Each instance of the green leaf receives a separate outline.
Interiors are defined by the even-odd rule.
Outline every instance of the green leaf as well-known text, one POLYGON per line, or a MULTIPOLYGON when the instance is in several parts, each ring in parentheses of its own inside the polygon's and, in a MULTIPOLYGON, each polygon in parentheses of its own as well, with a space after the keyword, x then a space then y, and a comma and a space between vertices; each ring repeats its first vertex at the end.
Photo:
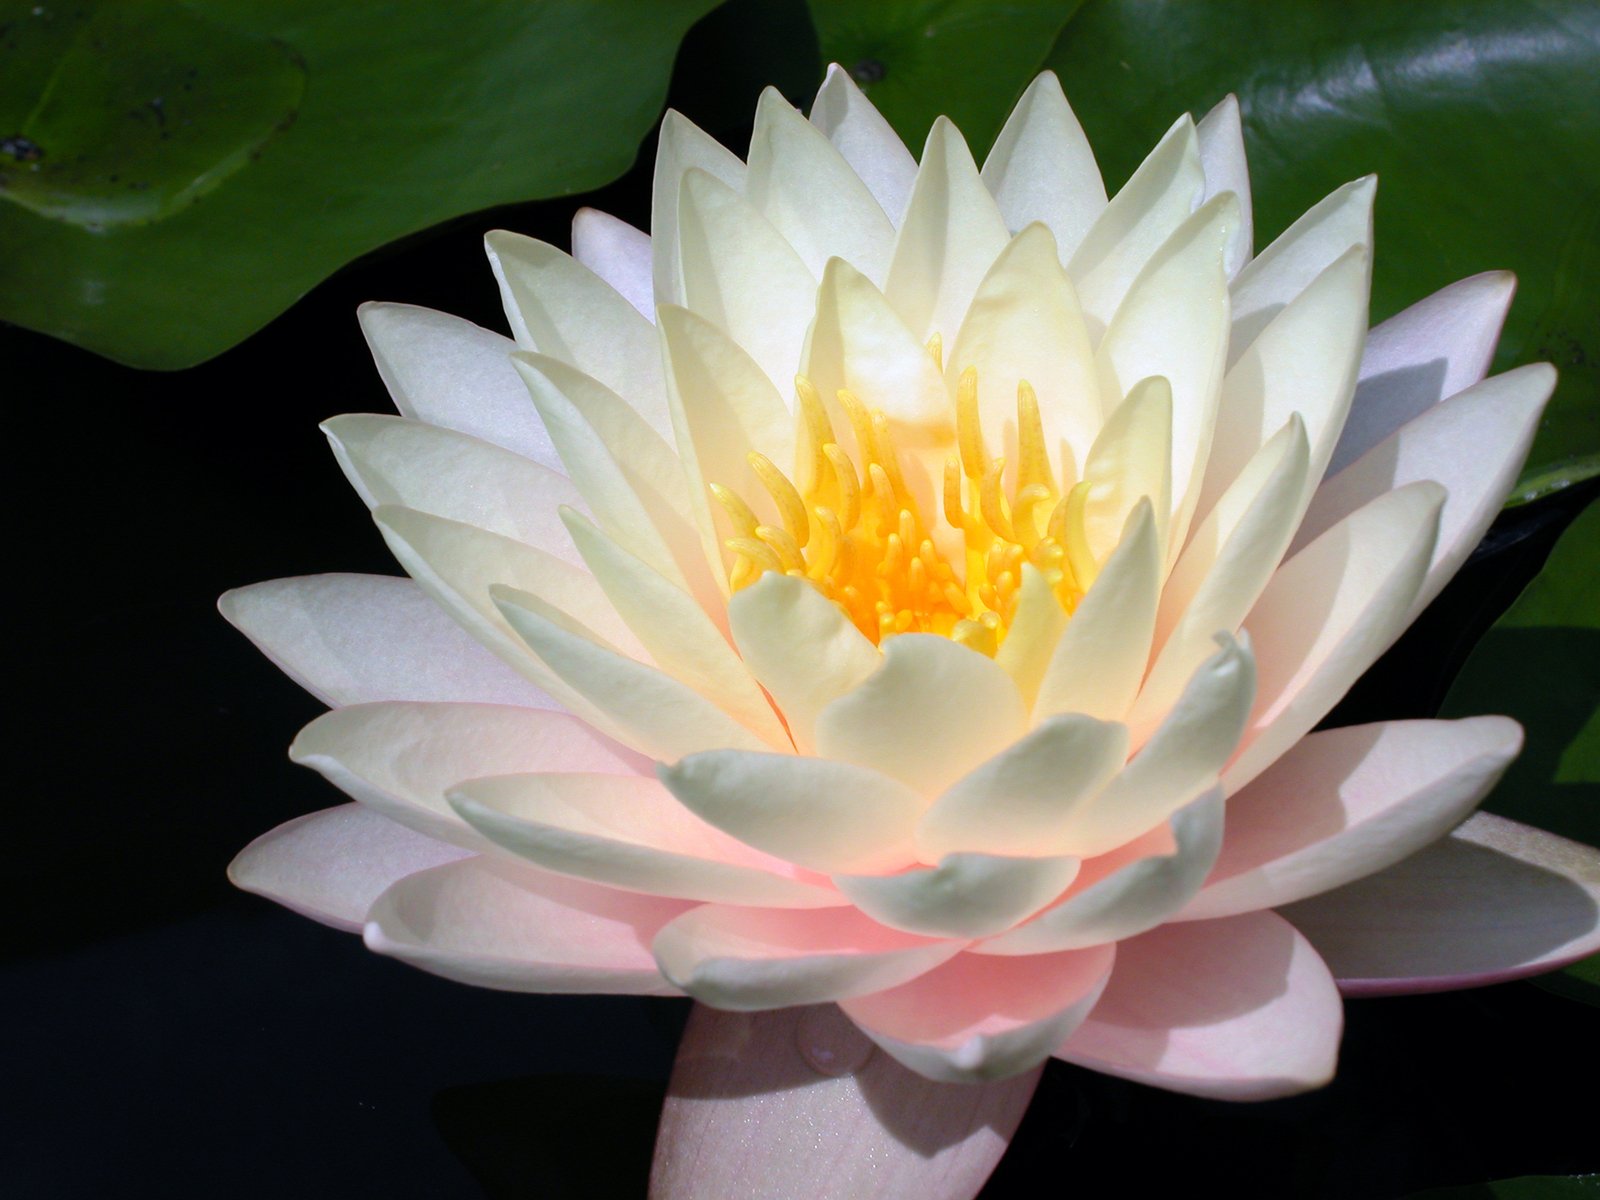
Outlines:
POLYGON ((1003 5, 972 0, 808 0, 824 59, 844 65, 907 144, 918 152, 935 117, 946 115, 959 127, 980 162, 1020 94, 1040 69, 1051 44, 1084 0, 1014 0, 1003 5))
POLYGON ((1485 270, 1509 267, 1519 276, 1520 293, 1507 325, 1496 369, 1543 359, 1556 363, 1562 375, 1517 495, 1552 490, 1593 473, 1600 447, 1600 11, 1591 0, 1311 0, 1266 11, 1256 0, 1093 0, 1069 24, 1045 64, 1057 71, 1111 182, 1124 180, 1180 110, 1203 113, 1230 91, 1238 93, 1245 117, 1259 247, 1337 185, 1370 172, 1379 173, 1373 315, 1380 320, 1449 282, 1485 270))
POLYGON ((1600 1197, 1600 1175, 1571 1176, 1529 1176, 1455 1187, 1432 1189, 1412 1194, 1411 1200, 1595 1200, 1600 1197))
POLYGON ((480 0, 395 5, 369 0, 192 0, 85 0, 71 4, 0 0, 0 317, 77 343, 130 365, 176 369, 214 356, 256 330, 345 263, 381 245, 452 217, 502 204, 593 189, 626 171, 659 112, 676 48, 686 29, 717 0, 554 0, 519 5, 480 0))

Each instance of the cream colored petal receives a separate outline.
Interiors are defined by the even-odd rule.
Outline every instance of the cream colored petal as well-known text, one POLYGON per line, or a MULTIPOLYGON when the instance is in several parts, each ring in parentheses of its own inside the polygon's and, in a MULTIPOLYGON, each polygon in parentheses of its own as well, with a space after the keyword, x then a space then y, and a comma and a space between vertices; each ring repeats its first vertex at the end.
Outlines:
POLYGON ((1262 771, 1316 724, 1366 669, 1401 634, 1432 554, 1445 493, 1435 482, 1418 482, 1382 495, 1341 521, 1279 568, 1245 623, 1262 667, 1256 697, 1240 753, 1223 776, 1226 789, 1232 795, 1262 771))
POLYGON ((1118 851, 1087 862, 1067 897, 1022 925, 972 946, 975 953, 996 956, 1034 955, 1110 943, 1138 935, 1166 921, 1200 890, 1223 842, 1223 802, 1220 788, 1213 788, 1176 811, 1150 846, 1142 839, 1118 851))
POLYGON ((368 303, 358 308, 358 318, 381 376, 401 415, 474 436, 504 447, 552 469, 560 470, 559 458, 508 357, 517 348, 511 340, 459 318, 423 308, 400 304, 368 303))
POLYGON ((930 129, 883 292, 919 341, 925 341, 935 333, 952 339, 982 278, 1009 239, 1005 224, 982 180, 961 133, 945 118, 939 117, 930 129))
POLYGON ((1009 676, 989 658, 939 635, 907 633, 890 637, 883 645, 883 665, 854 690, 829 704, 818 716, 816 727, 817 749, 822 756, 867 766, 897 779, 928 798, 1022 735, 1025 717, 1021 700, 1009 676))
POLYGON ((851 426, 834 399, 839 389, 848 389, 869 406, 879 408, 898 425, 939 432, 950 426, 950 401, 940 375, 924 345, 918 341, 871 280, 844 261, 836 259, 828 263, 817 294, 816 314, 808 338, 800 372, 814 385, 831 414, 836 435, 847 438, 851 426))
POLYGON ((625 774, 649 772, 650 763, 568 714, 487 704, 388 702, 345 707, 325 714, 302 729, 289 750, 292 761, 314 768, 347 794, 381 814, 423 834, 477 851, 491 845, 462 821, 446 802, 445 791, 462 780, 480 775, 540 771, 573 771, 625 774))
POLYGON ((1372 209, 1376 188, 1376 176, 1367 176, 1340 187, 1303 215, 1239 273, 1232 285, 1233 319, 1229 358, 1230 366, 1241 357, 1277 313, 1333 263, 1355 246, 1372 247, 1372 209))
POLYGON ((1220 650, 1197 669, 1183 692, 1164 719, 1121 772, 1104 789, 1072 809, 1060 825, 1055 849, 1085 857, 1105 854, 1168 819, 1179 808, 1213 786, 1236 746, 1251 710, 1257 671, 1248 644, 1219 634, 1220 650))
POLYGON ((1011 960, 984 959, 964 954, 902 986, 842 1002, 841 1009, 885 1051, 899 1061, 931 1079, 965 1085, 1012 1076, 1042 1062, 1091 1012, 1111 976, 1114 948, 1109 946, 1086 951, 1011 960))
POLYGON ((774 87, 767 87, 760 96, 751 140, 744 196, 787 239, 814 276, 820 276, 829 257, 842 257, 873 280, 882 281, 887 271, 895 235, 894 226, 868 188, 824 134, 791 106, 774 87))
POLYGON ((1071 713, 1049 718, 1025 736, 954 784, 931 805, 916 829, 918 852, 923 861, 933 862, 964 851, 1000 855, 1057 854, 1055 837, 1067 813, 1098 791, 1125 765, 1129 744, 1125 726, 1071 713))
POLYGON ((629 625, 656 665, 709 700, 771 744, 784 744, 788 739, 782 725, 755 680, 718 628, 690 595, 666 579, 575 512, 567 509, 562 515, 583 558, 620 617, 629 625))
POLYGON ((684 173, 691 169, 703 170, 736 191, 743 191, 746 164, 676 110, 669 109, 664 116, 659 131, 652 188, 651 240, 655 305, 685 303, 679 244, 679 199, 684 173))
POLYGON ((1403 426, 1317 490, 1296 537, 1296 550, 1379 493, 1423 478, 1442 483, 1448 493, 1427 578, 1411 606, 1411 619, 1418 615, 1454 575, 1481 540, 1517 479, 1556 381, 1556 370, 1543 363, 1525 365, 1484 381, 1437 404, 1403 426))
POLYGON ((554 246, 517 234, 496 230, 485 237, 486 248, 501 289, 507 315, 519 348, 562 360, 600 382, 638 412, 660 435, 671 436, 659 353, 652 323, 595 273, 554 246))
POLYGON ((886 121, 841 66, 835 63, 829 66, 810 113, 810 121, 819 128, 866 185, 890 220, 897 225, 904 214, 916 176, 917 162, 886 121))
POLYGON ((1323 476, 1350 407, 1366 332, 1371 259, 1366 246, 1356 246, 1334 262, 1282 309, 1227 372, 1216 416, 1216 429, 1198 512, 1205 513, 1272 434, 1296 413, 1304 420, 1309 448, 1309 479, 1312 485, 1323 476))
POLYGON ((757 582, 735 594, 729 604, 729 621, 735 644, 746 665, 776 703, 800 753, 814 752, 817 715, 833 701, 856 688, 881 664, 879 651, 834 604, 804 580, 767 571, 757 582))
POLYGON ((1121 541, 1101 569, 1057 643, 1041 683, 1033 715, 1037 722, 1059 713, 1081 713, 1104 720, 1122 721, 1136 696, 1148 662, 1161 586, 1162 561, 1151 504, 1140 502, 1130 514, 1121 541))
POLYGON ((223 616, 262 650, 279 668, 323 702, 333 707, 384 700, 447 701, 499 703, 538 708, 557 707, 556 702, 494 656, 408 579, 352 574, 330 574, 274 580, 231 590, 218 601, 223 616))
POLYGON ((662 929, 653 945, 658 966, 667 978, 694 997, 721 1010, 749 1011, 834 1000, 880 991, 909 981, 956 955, 963 943, 925 939, 888 929, 851 908, 808 910, 751 909, 710 904, 691 910, 662 929))
POLYGON ((1184 552, 1164 591, 1157 619, 1158 650, 1128 719, 1135 731, 1152 727, 1175 699, 1194 670, 1211 653, 1215 633, 1235 633, 1283 559, 1295 530, 1308 475, 1306 437, 1297 415, 1263 447, 1208 516, 1184 552))
POLYGON ((647 948, 660 928, 685 909, 684 902, 637 895, 554 876, 512 863, 473 858, 409 876, 387 890, 374 905, 363 934, 368 948, 439 976, 476 986, 519 992, 675 995, 679 992, 661 977, 647 948))
POLYGON ((1063 262, 1069 260, 1095 220, 1106 207, 1106 191, 1090 145, 1053 72, 1044 72, 1034 79, 1009 116, 983 166, 982 175, 1009 229, 1016 233, 1035 221, 1045 223, 1053 234, 1063 262))
POLYGON ((392 884, 408 875, 464 857, 467 851, 416 832, 358 804, 347 804, 298 817, 256 838, 229 863, 228 878, 237 888, 271 899, 297 913, 338 929, 358 933, 373 902, 392 884))
POLYGON ((1091 338, 1097 339, 1111 322, 1133 282, 1148 261, 1190 215, 1203 192, 1205 180, 1194 123, 1187 114, 1176 122, 1095 220, 1070 258, 1068 268, 1088 321, 1091 338))
POLYGON ((758 364, 773 387, 785 392, 792 383, 815 304, 816 279, 783 236, 741 195, 703 171, 691 170, 684 175, 678 213, 685 307, 721 329, 758 364))
POLYGON ((984 854, 958 853, 945 856, 935 867, 914 867, 897 874, 834 875, 834 884, 865 913, 892 928, 928 936, 974 938, 998 933, 1043 907, 1066 889, 1078 872, 1079 860, 1072 857, 1002 857, 984 854))
POLYGON ((1171 386, 1164 376, 1156 375, 1139 380, 1105 420, 1083 461, 1082 480, 1089 485, 1084 511, 1085 534, 1096 562, 1104 563, 1121 540, 1134 508, 1146 497, 1152 508, 1156 538, 1164 561, 1167 556, 1167 528, 1172 510, 1173 403, 1171 386))
POLYGON ((791 865, 753 850, 689 813, 654 777, 575 774, 506 775, 469 781, 451 788, 448 801, 458 814, 494 844, 549 871, 627 890, 671 898, 773 907, 823 907, 846 903, 844 897, 822 883, 802 880, 791 865))
POLYGON ((1322 893, 1391 866, 1441 837, 1466 817, 1495 783, 1523 743, 1520 726, 1505 717, 1481 717, 1458 721, 1397 721, 1310 733, 1229 802, 1224 851, 1205 887, 1184 910, 1181 919, 1205 919, 1278 906, 1322 893))
POLYGON ((1022 581, 1016 605, 1005 640, 995 655, 995 662, 1010 675, 1026 708, 1031 710, 1037 698, 1055 649, 1068 623, 1068 616, 1044 574, 1029 562, 1022 565, 1022 581))
POLYGON ((767 749, 769 744, 683 683, 661 671, 605 647, 583 634, 581 627, 533 595, 497 586, 493 596, 506 620, 563 684, 603 717, 616 736, 639 751, 661 760, 674 760, 697 751, 723 747, 767 749))
POLYGON ((573 219, 572 230, 573 257, 603 280, 627 300, 648 320, 654 320, 654 302, 652 282, 652 253, 649 235, 614 217, 595 209, 585 207, 578 210, 573 219))
POLYGON ((1074 289, 1059 261, 1055 240, 1046 225, 1034 223, 1015 236, 1000 253, 981 282, 946 358, 946 387, 954 396, 961 373, 976 367, 980 414, 989 454, 1007 457, 1008 478, 1015 478, 1018 453, 1017 418, 1019 382, 1029 383, 1036 392, 1047 452, 1057 462, 1062 441, 1071 447, 1071 461, 1080 464, 1100 427, 1101 413, 1093 353, 1074 289))
POLYGON ((1213 432, 1226 357, 1229 302, 1222 257, 1229 235, 1238 222, 1238 208, 1231 194, 1224 194, 1194 213, 1150 259, 1133 282, 1096 351, 1102 404, 1110 411, 1138 382, 1152 376, 1165 376, 1172 390, 1172 476, 1173 515, 1167 525, 1169 567, 1184 539, 1200 493, 1201 478, 1213 446, 1213 432))
POLYGON ((878 871, 898 868, 913 860, 912 830, 926 803, 906 786, 867 768, 820 758, 724 750, 692 755, 677 764, 660 768, 660 778, 686 808, 745 843, 799 865, 821 872, 878 871))
POLYGON ((1488 370, 1517 283, 1513 273, 1495 270, 1457 281, 1374 327, 1367 336, 1357 388, 1346 424, 1327 471, 1331 477, 1434 404, 1481 381, 1488 370))
POLYGON ((396 417, 353 414, 332 418, 321 425, 344 472, 367 506, 398 505, 471 525, 520 541, 574 564, 581 561, 556 511, 561 505, 585 506, 572 479, 495 445, 446 429, 396 417))
POLYGON ((1253 217, 1250 185, 1238 97, 1229 93, 1197 124, 1196 131, 1205 179, 1203 202, 1225 192, 1232 192, 1239 202, 1241 217, 1239 225, 1232 235, 1224 261, 1230 280, 1250 261, 1253 245, 1253 217))

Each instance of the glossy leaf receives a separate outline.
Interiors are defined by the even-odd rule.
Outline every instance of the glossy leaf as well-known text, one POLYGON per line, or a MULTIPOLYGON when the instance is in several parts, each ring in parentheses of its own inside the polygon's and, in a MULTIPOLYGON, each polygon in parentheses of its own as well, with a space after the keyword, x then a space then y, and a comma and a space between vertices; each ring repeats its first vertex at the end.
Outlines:
POLYGON ((1409 1200, 1597 1200, 1600 1196, 1600 1175, 1579 1176, 1528 1176, 1453 1187, 1438 1188, 1412 1194, 1409 1200))
POLYGON ((944 114, 956 124, 980 162, 1020 94, 1040 69, 1051 44, 1083 0, 1018 0, 1002 5, 953 0, 808 0, 824 59, 844 66, 911 148, 918 154, 933 119, 944 114))
POLYGON ((448 218, 491 206, 595 188, 626 170, 660 109, 677 43, 715 0, 566 0, 529 6, 473 0, 445 5, 360 2, 212 0, 182 5, 146 0, 57 3, 0 2, 0 318, 75 342, 131 365, 172 369, 202 361, 247 336, 340 266, 379 246, 448 218))
POLYGON ((1104 0, 1086 7, 1069 23, 1046 64, 1058 72, 1112 186, 1125 179, 1179 109, 1203 113, 1231 90, 1241 98, 1260 247, 1334 187, 1372 171, 1379 173, 1372 319, 1380 320, 1451 281, 1488 269, 1511 268, 1521 281, 1495 369, 1538 360, 1554 361, 1563 374, 1516 496, 1555 490, 1600 469, 1600 9, 1589 0, 1485 0, 1465 6, 1452 0, 1306 0, 1268 20, 1256 0, 1104 0))

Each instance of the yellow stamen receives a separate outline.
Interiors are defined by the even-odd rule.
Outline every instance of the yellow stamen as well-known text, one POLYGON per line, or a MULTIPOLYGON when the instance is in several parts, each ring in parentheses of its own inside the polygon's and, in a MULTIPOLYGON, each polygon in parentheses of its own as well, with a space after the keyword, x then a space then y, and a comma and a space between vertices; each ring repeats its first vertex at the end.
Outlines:
POLYGON ((785 528, 799 547, 805 546, 809 538, 809 521, 805 504, 795 487, 783 473, 765 456, 753 451, 746 457, 749 465, 774 501, 785 528))

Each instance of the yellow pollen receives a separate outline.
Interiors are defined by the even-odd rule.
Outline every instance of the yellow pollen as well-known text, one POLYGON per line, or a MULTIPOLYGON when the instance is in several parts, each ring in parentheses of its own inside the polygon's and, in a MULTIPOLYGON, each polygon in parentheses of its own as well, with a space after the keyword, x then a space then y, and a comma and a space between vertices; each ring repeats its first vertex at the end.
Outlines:
MULTIPOLYGON (((937 533, 911 490, 888 416, 843 388, 835 394, 854 450, 842 446, 827 408, 811 381, 797 377, 798 441, 793 479, 762 454, 752 452, 746 460, 777 521, 764 521, 744 498, 716 482, 710 489, 734 534, 724 542, 735 557, 729 584, 738 591, 769 570, 804 578, 830 599, 874 642, 905 632, 937 633, 992 656, 1004 642, 1021 596, 1024 566, 1038 568, 1063 608, 1072 612, 1096 569, 1084 526, 1087 486, 1074 486, 1064 498, 1057 489, 1036 395, 1026 381, 1018 385, 1015 483, 1006 487, 1006 459, 986 456, 976 369, 968 367, 959 375, 954 405, 955 444, 945 463, 939 502, 959 549, 952 558, 948 532, 937 533)), ((936 368, 943 368, 943 341, 935 334, 926 347, 936 368)))

